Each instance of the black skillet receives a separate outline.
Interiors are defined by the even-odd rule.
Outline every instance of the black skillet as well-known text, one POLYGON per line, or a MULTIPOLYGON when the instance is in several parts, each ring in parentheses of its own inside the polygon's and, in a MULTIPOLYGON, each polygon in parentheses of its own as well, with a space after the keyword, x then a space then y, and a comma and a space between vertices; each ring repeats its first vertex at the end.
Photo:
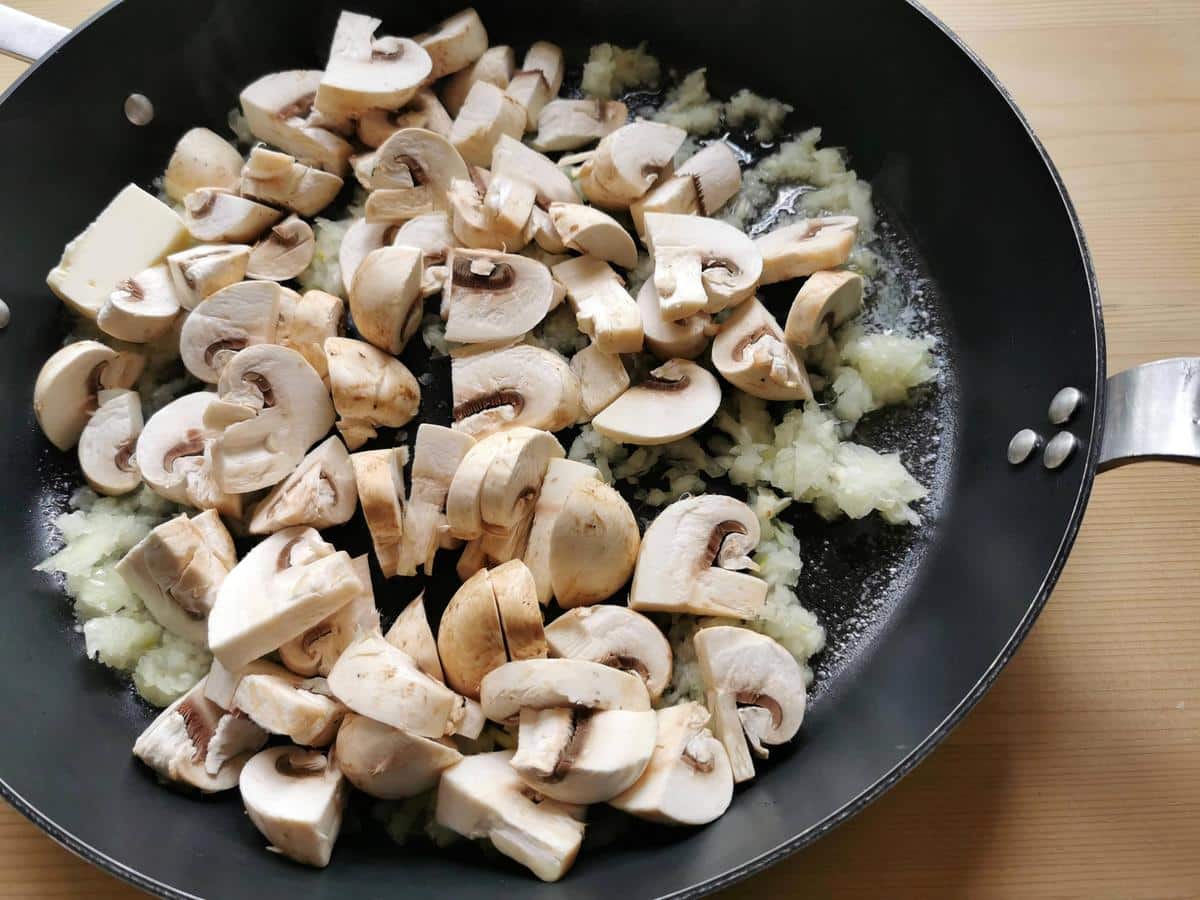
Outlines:
MULTIPOLYGON (((31 385, 42 362, 61 342, 67 321, 43 280, 68 241, 125 182, 149 183, 184 129, 200 123, 221 129, 241 87, 262 73, 321 65, 340 3, 313 0, 130 0, 112 6, 52 50, 7 93, 0 108, 1 296, 12 306, 12 324, 0 336, 5 433, 0 442, 0 527, 10 543, 0 567, 7 594, 0 655, 8 663, 0 691, 7 739, 0 743, 0 786, 6 799, 70 850, 147 890, 166 896, 355 898, 380 896, 601 898, 699 895, 759 871, 853 815, 919 762, 981 696, 1031 626, 1071 548, 1097 468, 1147 456, 1182 458, 1200 456, 1197 360, 1162 363, 1105 381, 1104 337, 1095 280, 1078 222, 1056 172, 1003 89, 960 42, 920 7, 895 0, 840 0, 836 3, 597 0, 477 3, 496 44, 554 39, 579 61, 591 43, 649 41, 656 55, 679 66, 707 65, 713 82, 786 99, 797 108, 792 122, 823 124, 827 143, 847 147, 892 225, 915 248, 942 341, 943 384, 922 409, 941 423, 873 433, 880 447, 903 446, 910 459, 940 431, 927 527, 898 543, 885 528, 847 523, 822 530, 799 514, 809 568, 802 596, 829 624, 835 648, 819 669, 814 701, 799 738, 740 791, 726 817, 701 831, 646 829, 600 810, 575 870, 553 887, 468 845, 443 853, 420 844, 394 848, 358 808, 328 870, 312 872, 267 853, 233 797, 199 802, 164 791, 130 758, 130 745, 151 714, 120 681, 83 657, 66 602, 53 581, 30 570, 51 546, 46 524, 74 478, 73 460, 48 446, 30 414, 31 385), (1083 405, 1066 426, 1079 446, 1058 470, 1045 468, 1039 451, 1019 467, 1005 461, 1009 439, 1026 426, 1049 438, 1048 403, 1067 385, 1082 392, 1083 405), (122 115, 125 98, 136 91, 153 101, 154 120, 139 128, 122 115)), ((411 34, 456 9, 462 0, 397 5, 356 0, 350 6, 382 16, 388 33, 411 34)), ((61 37, 33 26, 23 36, 26 55, 38 55, 61 37)), ((410 588, 393 584, 380 591, 392 613, 410 588)))

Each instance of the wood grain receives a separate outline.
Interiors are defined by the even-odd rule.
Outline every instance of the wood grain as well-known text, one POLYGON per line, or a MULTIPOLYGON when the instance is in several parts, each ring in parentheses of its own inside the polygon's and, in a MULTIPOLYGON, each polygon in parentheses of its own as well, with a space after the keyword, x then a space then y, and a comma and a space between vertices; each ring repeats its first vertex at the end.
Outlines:
MULTIPOLYGON (((1074 554, 1048 608, 1006 672, 973 714, 927 762, 874 806, 815 846, 726 894, 729 899, 768 896, 895 898, 1180 897, 1200 895, 1200 557, 1197 551, 1200 480, 1195 470, 1160 464, 1123 469, 1100 478, 1074 554)), ((930 0, 929 6, 963 36, 1012 91, 1058 163, 1082 217, 1099 272, 1106 310, 1110 367, 1113 371, 1158 357, 1200 353, 1200 248, 1195 237, 1200 220, 1200 5, 1195 0, 930 0)), ((130 898, 137 894, 57 847, 9 808, 0 810, 0 898, 130 898)), ((71 25, 101 5, 100 0, 17 0, 28 11, 71 25)), ((0 61, 0 84, 18 75, 20 65, 0 61)))

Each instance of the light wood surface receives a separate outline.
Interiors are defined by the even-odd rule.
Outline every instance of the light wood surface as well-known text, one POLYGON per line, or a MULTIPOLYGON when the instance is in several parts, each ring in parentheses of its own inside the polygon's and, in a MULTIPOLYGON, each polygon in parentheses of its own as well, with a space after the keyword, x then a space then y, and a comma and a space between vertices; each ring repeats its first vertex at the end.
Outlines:
MULTIPOLYGON (((960 728, 918 770, 867 811, 807 851, 727 893, 726 897, 1200 897, 1200 484, 1200 470, 1162 464, 1125 468, 1099 479, 1073 556, 1046 611, 996 686, 960 728)), ((1050 150, 1079 209, 1098 267, 1105 307, 1111 372, 1159 357, 1200 353, 1200 4, 1195 0, 930 0, 929 5, 972 46, 1010 89, 1050 150)), ((0 805, 0 898, 128 898, 138 894, 57 847, 11 809, 0 805)), ((18 0, 17 6, 70 26, 101 5, 102 0, 18 0)), ((7 83, 22 67, 0 61, 0 83, 7 83)))

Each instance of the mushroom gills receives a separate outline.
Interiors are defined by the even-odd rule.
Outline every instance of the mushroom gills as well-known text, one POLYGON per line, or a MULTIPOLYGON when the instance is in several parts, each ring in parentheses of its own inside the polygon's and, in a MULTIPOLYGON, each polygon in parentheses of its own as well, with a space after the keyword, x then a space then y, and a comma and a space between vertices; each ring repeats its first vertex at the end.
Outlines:
POLYGON ((447 310, 446 340, 462 343, 503 343, 519 338, 539 324, 550 309, 554 298, 554 285, 549 269, 542 263, 523 256, 484 250, 455 250, 450 251, 447 262, 450 274, 443 295, 447 310))
POLYGON ((355 117, 372 108, 397 109, 409 101, 432 73, 433 63, 428 53, 417 43, 407 38, 374 36, 382 20, 342 10, 335 29, 328 62, 314 99, 314 107, 324 115, 339 121, 355 117))
POLYGON ((46 437, 60 450, 67 450, 76 445, 91 416, 98 407, 101 389, 130 389, 141 373, 145 360, 140 353, 119 353, 97 341, 83 340, 68 344, 57 351, 43 364, 34 386, 33 407, 38 423, 46 437))
POLYGON ((380 619, 373 592, 369 556, 365 554, 351 559, 362 589, 350 602, 297 637, 281 645, 278 651, 281 661, 290 671, 305 677, 321 676, 326 678, 343 651, 363 634, 377 634, 380 630, 380 619))
POLYGON ((742 179, 738 159, 725 141, 712 141, 678 167, 672 175, 660 181, 642 198, 631 204, 630 211, 638 234, 645 234, 644 215, 648 212, 685 214, 707 216, 713 216, 740 191, 742 179))
POLYGON ((145 343, 163 336, 174 325, 181 308, 167 265, 161 263, 119 283, 101 308, 97 316, 97 324, 103 332, 117 339, 135 343, 145 343))
POLYGON ((556 432, 574 424, 580 416, 580 382, 564 359, 554 352, 529 345, 520 344, 506 349, 456 354, 451 361, 454 428, 478 439, 516 425, 556 432))

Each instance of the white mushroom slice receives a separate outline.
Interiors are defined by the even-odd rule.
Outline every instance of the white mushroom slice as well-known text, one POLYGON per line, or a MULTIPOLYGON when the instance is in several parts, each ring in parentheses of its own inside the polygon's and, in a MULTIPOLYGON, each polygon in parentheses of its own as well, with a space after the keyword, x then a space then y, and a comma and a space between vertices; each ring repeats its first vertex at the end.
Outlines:
POLYGON ((457 116, 473 84, 478 81, 486 81, 502 89, 507 87, 516 69, 515 53, 512 47, 505 45, 490 46, 473 64, 460 70, 447 78, 442 89, 442 99, 450 115, 457 116))
POLYGON ((189 232, 196 240, 206 242, 247 242, 255 240, 269 228, 284 217, 281 211, 234 194, 207 188, 200 188, 186 196, 183 202, 183 220, 189 232))
POLYGON ((281 645, 278 651, 280 659, 289 670, 304 677, 327 676, 343 651, 363 634, 378 634, 380 630, 380 619, 373 592, 369 555, 362 554, 351 561, 363 589, 347 604, 297 637, 281 645))
POLYGON ((280 282, 297 277, 309 267, 315 253, 315 238, 311 226, 298 216, 293 215, 274 225, 259 242, 254 245, 247 265, 247 276, 252 279, 265 280, 280 282))
POLYGON ((500 619, 508 660, 544 659, 548 654, 544 631, 542 612, 538 601, 536 588, 530 571, 520 559, 512 559, 490 570, 489 575, 500 619))
POLYGON ((709 338, 717 330, 709 314, 701 312, 673 322, 664 317, 660 298, 652 278, 648 278, 642 285, 637 298, 637 302, 643 325, 645 344, 648 349, 661 359, 665 360, 674 358, 693 359, 701 354, 708 345, 709 338))
POLYGON ((675 321, 702 311, 716 313, 735 305, 752 296, 762 271, 762 258, 753 241, 735 227, 719 220, 688 215, 647 213, 645 217, 646 242, 655 259, 654 281, 664 318, 675 321))
POLYGON ((236 191, 242 166, 242 157, 238 150, 226 140, 207 128, 193 128, 186 132, 176 145, 165 171, 163 179, 163 190, 173 201, 180 202, 195 189, 207 187, 236 191))
POLYGON ((266 749, 254 756, 243 768, 238 783, 247 814, 255 826, 270 843, 270 848, 299 863, 322 868, 328 865, 340 829, 347 796, 346 781, 337 766, 322 753, 293 746, 280 746, 266 749))
POLYGON ((863 278, 852 271, 817 271, 809 276, 797 294, 790 308, 783 333, 788 343, 801 348, 816 345, 827 339, 834 330, 862 310, 863 298, 863 278))
POLYGON ((317 91, 324 74, 322 70, 296 70, 276 73, 262 77, 244 89, 240 96, 240 104, 250 131, 260 140, 277 147, 301 161, 340 176, 345 175, 353 147, 338 134, 310 124, 307 120, 312 112, 317 91))
POLYGON ((204 425, 204 416, 210 405, 217 400, 216 394, 209 392, 195 392, 176 399, 155 413, 145 424, 137 442, 134 457, 143 480, 157 494, 176 503, 216 509, 235 517, 241 516, 241 497, 224 493, 216 484, 209 449, 216 432, 204 425))
POLYGON ((337 120, 352 117, 370 108, 396 109, 408 102, 432 72, 432 61, 428 53, 417 43, 406 38, 374 36, 382 20, 342 10, 333 36, 328 63, 316 93, 314 105, 318 111, 337 120))
POLYGON ((230 671, 236 671, 308 630, 354 599, 364 589, 348 554, 336 551, 311 528, 293 527, 272 534, 251 549, 224 579, 208 617, 208 643, 215 657, 230 671))
POLYGON ((529 227, 532 238, 539 248, 549 254, 565 254, 567 249, 556 229, 548 213, 539 207, 535 207, 531 212, 529 227))
POLYGON ((404 493, 401 447, 351 453, 360 504, 370 532, 377 560, 385 577, 394 577, 398 572, 400 546, 403 535, 404 493))
POLYGON ((346 713, 346 708, 320 691, 326 690, 323 679, 305 680, 281 668, 276 674, 248 674, 240 679, 233 698, 233 707, 271 734, 283 735, 300 745, 312 747, 324 747, 332 742, 346 713))
POLYGON ((809 275, 815 272, 840 266, 848 260, 857 235, 858 219, 852 216, 834 216, 804 220, 779 228, 754 240, 763 260, 761 284, 769 284, 809 275))
POLYGON ((535 200, 535 189, 526 182, 502 176, 492 178, 485 194, 470 180, 456 180, 452 185, 449 197, 453 214, 452 223, 457 242, 469 248, 518 251, 528 243, 530 234, 528 227, 535 200))
POLYGON ((488 36, 485 28, 474 8, 467 8, 442 21, 432 30, 414 38, 428 53, 432 61, 432 70, 428 78, 433 81, 463 69, 480 58, 488 48, 488 36))
POLYGON ((538 133, 531 146, 542 152, 574 150, 605 137, 626 124, 628 120, 628 110, 624 102, 593 99, 555 99, 546 104, 538 118, 538 133))
POLYGON ((252 346, 272 343, 276 340, 283 290, 277 284, 266 282, 240 282, 217 292, 197 305, 184 322, 180 334, 180 355, 189 372, 198 379, 211 384, 217 383, 224 368, 237 352, 252 346))
POLYGON ((545 207, 554 202, 578 204, 579 199, 567 175, 547 157, 508 135, 502 135, 494 148, 491 161, 491 172, 493 177, 500 176, 525 180, 535 188, 538 205, 545 207))
POLYGON ((454 249, 446 260, 450 271, 444 294, 448 310, 446 340, 462 343, 497 343, 510 341, 521 337, 541 322, 550 308, 554 295, 554 285, 549 269, 542 263, 524 256, 481 250, 454 249))
POLYGON ((686 360, 672 359, 650 372, 645 380, 627 390, 592 420, 593 427, 604 436, 621 443, 644 445, 664 444, 686 437, 699 429, 715 415, 720 404, 721 392, 718 382, 706 369, 686 360))
POLYGON ((348 297, 356 272, 361 264, 371 252, 390 245, 398 229, 395 224, 385 223, 370 223, 365 218, 356 220, 347 230, 338 252, 338 263, 341 274, 344 291, 348 297))
POLYGON ((602 351, 597 344, 593 343, 571 357, 570 368, 579 380, 583 420, 590 420, 609 405, 630 387, 629 375, 619 355, 602 351))
POLYGON ((502 449, 506 447, 509 439, 507 433, 501 432, 482 438, 466 452, 455 471, 447 494, 446 513, 448 530, 454 536, 463 540, 473 540, 482 536, 484 525, 480 508, 480 495, 490 467, 502 449))
POLYGON ((520 344, 500 350, 490 350, 454 355, 451 364, 454 428, 478 438, 518 425, 556 432, 575 423, 580 415, 580 384, 566 361, 554 352, 529 345, 520 344))
POLYGON ((457 569, 460 579, 464 579, 483 566, 492 567, 519 559, 525 554, 533 516, 533 504, 522 504, 522 510, 519 520, 512 525, 501 528, 489 526, 478 540, 470 542, 460 558, 457 569))
POLYGON ((421 398, 420 385, 411 373, 400 361, 365 342, 346 338, 331 337, 325 341, 325 355, 328 363, 329 383, 334 405, 339 417, 336 426, 351 450, 355 450, 377 435, 377 427, 398 428, 408 423, 417 413, 421 398))
POLYGON ((445 263, 449 251, 456 246, 457 241, 451 226, 449 213, 437 212, 414 217, 400 226, 396 231, 392 242, 393 246, 403 246, 414 247, 422 251, 423 264, 426 268, 445 263))
POLYGON ((544 798, 525 784, 511 766, 512 751, 502 751, 468 756, 444 772, 439 785, 436 807, 436 823, 469 839, 488 839, 499 852, 525 866, 543 881, 553 882, 562 878, 574 862, 583 838, 583 808, 544 798))
POLYGON ((482 568, 466 580, 453 595, 443 614, 437 636, 438 648, 447 684, 465 697, 479 700, 481 683, 488 673, 507 663, 507 656, 498 607, 488 571, 482 568))
POLYGON ((749 619, 759 616, 765 600, 768 585, 764 580, 736 569, 755 568, 750 556, 760 539, 758 519, 746 504, 731 497, 715 494, 707 494, 673 502, 649 526, 644 535, 629 597, 630 609, 749 619))
POLYGON ((417 216, 429 214, 440 209, 431 200, 432 194, 422 187, 381 188, 370 191, 364 209, 366 221, 372 224, 379 224, 391 226, 397 225, 417 216))
POLYGON ((553 709, 567 707, 601 710, 622 709, 638 711, 650 709, 649 696, 644 683, 638 676, 600 664, 581 660, 559 659, 532 659, 510 662, 496 668, 483 678, 480 691, 480 702, 487 717, 496 722, 507 722, 516 718, 523 709, 553 709))
MULTIPOLYGON (((734 783, 739 784, 753 779, 756 773, 752 756, 740 716, 736 698, 732 694, 711 690, 706 691, 706 703, 712 715, 710 722, 713 735, 721 744, 728 759, 734 783)), ((759 707, 747 709, 762 710, 759 707)))
POLYGON ((600 210, 577 203, 555 203, 550 204, 548 211, 557 233, 567 247, 578 252, 612 262, 629 270, 637 265, 638 252, 632 237, 615 219, 600 210))
POLYGON ((500 88, 487 82, 477 81, 471 88, 451 128, 450 141, 468 163, 480 166, 489 166, 494 148, 503 134, 519 139, 525 130, 526 110, 500 88))
POLYGON ((222 791, 234 787, 245 764, 268 738, 263 730, 247 720, 228 713, 205 697, 205 678, 161 712, 137 739, 132 752, 162 779, 207 793, 222 791))
POLYGON ((359 117, 357 123, 357 136, 362 143, 371 148, 378 148, 396 131, 406 128, 422 128, 436 133, 444 137, 448 137, 452 123, 451 115, 431 89, 420 89, 404 108, 398 111, 379 109, 366 110, 359 117))
POLYGON ((401 222, 422 214, 449 209, 448 192, 454 180, 469 178, 469 172, 462 156, 445 137, 423 128, 406 128, 396 132, 387 139, 374 154, 368 185, 375 193, 368 200, 367 219, 374 222, 385 212, 390 221, 401 222), (372 213, 371 202, 378 208, 372 213), (382 195, 379 189, 388 189, 382 195))
POLYGON ((419 735, 411 734, 365 717, 351 713, 345 719, 338 733, 334 753, 338 765, 350 784, 372 797, 388 801, 416 796, 435 787, 443 771, 464 758, 454 747, 419 735))
POLYGON ((409 656, 377 635, 366 635, 349 647, 341 655, 328 676, 329 687, 337 698, 354 712, 418 735, 439 738, 452 729, 450 719, 458 700, 453 691, 421 672, 409 656))
POLYGON ((142 431, 143 421, 141 402, 137 392, 124 389, 100 390, 97 395, 98 408, 90 417, 79 438, 78 455, 81 469, 89 486, 99 494, 113 496, 125 495, 139 486, 142 480, 133 457, 138 437, 142 431))
POLYGON ((618 492, 603 481, 586 479, 575 486, 563 503, 551 533, 549 564, 553 594, 563 609, 594 604, 610 597, 626 583, 633 572, 640 543, 640 534, 637 522, 628 504, 618 492))
POLYGON ((357 507, 357 491, 350 457, 341 441, 333 435, 307 454, 294 471, 272 489, 256 507, 249 525, 250 534, 269 534, 287 527, 303 525, 321 529, 348 522, 357 507))
POLYGON ((731 803, 734 783, 728 758, 721 744, 705 726, 710 714, 698 703, 684 703, 657 711, 657 738, 655 751, 642 777, 626 792, 610 801, 611 805, 629 814, 661 824, 698 826, 711 822, 723 815, 731 803))
POLYGON ((640 121, 621 127, 604 137, 600 142, 593 157, 584 162, 580 170, 580 186, 590 202, 606 208, 628 208, 630 204, 645 195, 674 157, 687 135, 683 129, 661 123, 640 121))
POLYGON ((424 566, 426 574, 432 574, 434 559, 441 537, 448 532, 445 510, 447 495, 454 475, 461 461, 475 441, 469 435, 425 422, 419 426, 414 446, 409 503, 405 507, 401 550, 398 571, 402 574, 415 574, 418 565, 424 566))
POLYGON ((524 560, 532 575, 539 602, 544 606, 553 598, 550 564, 551 535, 557 518, 567 497, 578 484, 585 480, 599 480, 599 472, 593 466, 563 458, 550 460, 535 503, 533 520, 524 560))
POLYGON ((645 616, 623 606, 597 605, 569 610, 544 629, 551 657, 587 660, 633 673, 644 680, 652 702, 657 702, 670 682, 673 664, 673 654, 669 643, 658 626, 645 616))
POLYGON ((251 248, 244 245, 201 245, 168 256, 166 261, 179 303, 185 310, 194 310, 201 301, 221 290, 243 280, 249 263, 251 248))
POLYGON ((276 335, 276 342, 301 354, 305 359, 324 380, 328 374, 328 364, 324 349, 324 342, 329 338, 338 336, 343 327, 345 316, 344 304, 340 297, 320 291, 312 290, 300 297, 289 291, 282 292, 279 320, 276 335))
POLYGON ((171 632, 201 646, 207 643, 207 617, 216 600, 219 590, 231 568, 232 540, 215 510, 208 510, 191 519, 182 514, 157 526, 117 563, 116 571, 142 602, 155 621, 171 632))
POLYGON ((343 185, 343 179, 337 175, 299 163, 291 155, 256 146, 241 172, 240 193, 245 197, 283 208, 307 217, 315 216, 336 198, 343 185))
POLYGON ((521 69, 513 74, 506 92, 526 110, 527 116, 526 131, 537 130, 540 115, 547 103, 557 96, 562 84, 565 70, 563 52, 559 46, 545 41, 537 41, 530 46, 524 58, 521 69))
POLYGON ((433 632, 429 625, 424 605, 424 594, 422 593, 409 603, 399 615, 384 637, 387 642, 408 654, 422 672, 441 683, 445 683, 445 678, 433 632))
POLYGON ((103 389, 128 388, 139 378, 145 359, 138 353, 120 353, 96 341, 84 340, 69 344, 54 353, 42 366, 34 386, 34 411, 43 433, 60 450, 68 450, 76 444, 91 415, 98 408, 98 392, 103 389))
POLYGON ((581 256, 555 265, 552 271, 554 278, 564 285, 580 331, 590 336, 603 353, 633 353, 641 350, 644 337, 640 313, 636 303, 625 289, 622 279, 604 260, 594 256, 581 256))
POLYGON ((738 306, 722 324, 712 347, 712 363, 729 383, 751 395, 769 400, 783 401, 811 400, 813 395, 804 364, 788 346, 778 322, 758 299, 754 298, 738 306))
POLYGON ((390 246, 372 251, 357 268, 349 291, 349 304, 356 328, 365 339, 380 349, 398 355, 419 327, 422 311, 420 292, 423 271, 422 254, 417 248, 390 246))
POLYGON ((97 324, 103 332, 117 339, 135 343, 145 343, 160 337, 170 330, 180 310, 180 305, 167 266, 163 264, 155 266, 119 283, 102 307, 97 317, 97 324))
MULTIPOLYGON (((547 432, 518 425, 491 439, 506 438, 490 465, 479 491, 479 512, 485 529, 507 528, 516 524, 532 506, 551 458, 564 458, 565 452, 560 443, 547 432)), ((455 490, 452 482, 451 494, 455 490)))
POLYGON ((742 182, 740 166, 737 158, 726 142, 718 140, 707 145, 679 166, 671 176, 660 181, 642 198, 630 205, 630 212, 639 235, 644 233, 644 216, 646 212, 687 214, 710 216, 717 212, 740 191, 742 182))

